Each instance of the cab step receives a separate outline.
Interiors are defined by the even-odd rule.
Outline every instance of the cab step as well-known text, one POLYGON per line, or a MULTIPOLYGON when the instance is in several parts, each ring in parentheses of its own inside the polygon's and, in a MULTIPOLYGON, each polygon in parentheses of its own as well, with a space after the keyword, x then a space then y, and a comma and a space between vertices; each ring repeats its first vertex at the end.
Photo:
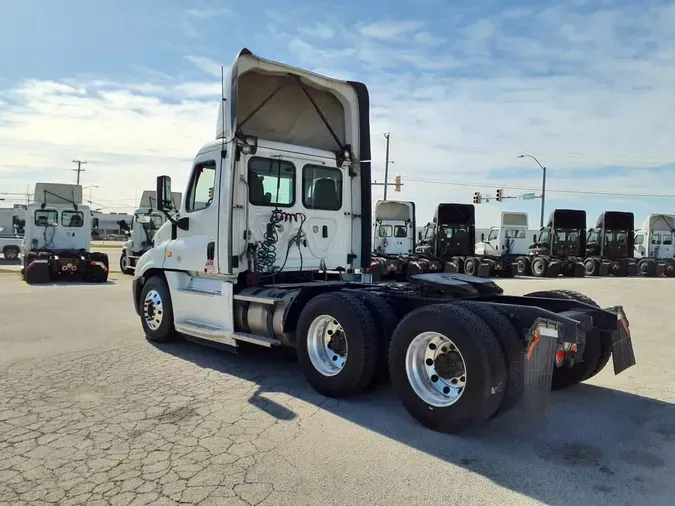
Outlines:
POLYGON ((177 332, 202 339, 219 343, 234 347, 238 346, 237 341, 244 341, 261 346, 268 347, 278 346, 282 343, 274 338, 249 333, 239 332, 232 333, 226 331, 219 327, 191 320, 175 323, 175 328, 177 332))

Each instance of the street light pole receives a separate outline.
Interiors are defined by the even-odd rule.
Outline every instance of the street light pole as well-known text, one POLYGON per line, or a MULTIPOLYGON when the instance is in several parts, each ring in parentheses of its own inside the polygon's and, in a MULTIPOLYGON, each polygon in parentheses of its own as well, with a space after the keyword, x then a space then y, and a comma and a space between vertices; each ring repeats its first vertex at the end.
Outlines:
POLYGON ((543 228, 544 224, 545 195, 546 183, 546 167, 541 164, 535 156, 528 154, 522 154, 517 157, 522 158, 527 157, 532 158, 539 166, 542 170, 542 188, 541 201, 540 224, 540 228, 543 228))

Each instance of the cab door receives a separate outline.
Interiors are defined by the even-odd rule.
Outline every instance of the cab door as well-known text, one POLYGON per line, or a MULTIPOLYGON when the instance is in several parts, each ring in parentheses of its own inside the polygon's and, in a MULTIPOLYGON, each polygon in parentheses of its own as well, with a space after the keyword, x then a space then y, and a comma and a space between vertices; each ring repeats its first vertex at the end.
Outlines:
POLYGON ((194 161, 192 173, 188 183, 187 192, 180 213, 176 218, 188 218, 188 230, 183 230, 174 225, 175 237, 168 245, 163 268, 187 271, 193 274, 213 274, 218 272, 219 265, 218 248, 218 226, 219 204, 218 180, 220 151, 213 151, 205 153, 200 153, 194 161))

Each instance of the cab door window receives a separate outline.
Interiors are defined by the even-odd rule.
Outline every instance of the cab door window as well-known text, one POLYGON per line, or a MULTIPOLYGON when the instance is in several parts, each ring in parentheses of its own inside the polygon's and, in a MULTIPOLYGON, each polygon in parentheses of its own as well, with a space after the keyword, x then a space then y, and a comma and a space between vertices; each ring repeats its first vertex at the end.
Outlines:
POLYGON ((492 229, 494 230, 491 230, 488 236, 488 240, 486 241, 490 242, 497 239, 498 235, 498 230, 496 229, 492 229))
POLYGON ((194 168, 188 191, 188 197, 186 201, 186 212, 192 212, 202 210, 210 206, 213 200, 214 195, 216 168, 216 163, 213 159, 209 161, 198 163, 194 168))

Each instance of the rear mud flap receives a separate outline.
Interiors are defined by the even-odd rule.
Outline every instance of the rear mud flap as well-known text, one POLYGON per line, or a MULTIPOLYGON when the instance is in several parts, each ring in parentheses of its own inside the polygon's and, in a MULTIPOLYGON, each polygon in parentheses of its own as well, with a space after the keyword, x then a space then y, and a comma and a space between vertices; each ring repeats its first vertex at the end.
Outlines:
POLYGON ((664 275, 666 268, 666 264, 661 262, 658 262, 656 265, 656 276, 659 276, 664 275))
POLYGON ((585 277, 585 267, 583 263, 576 263, 574 266, 574 277, 585 277))
POLYGON ((558 261, 551 261, 549 264, 546 275, 548 277, 558 277, 561 271, 562 264, 558 261))
POLYGON ((605 310, 616 313, 619 324, 618 329, 612 333, 612 356, 615 375, 617 375, 636 364, 636 360, 631 338, 630 325, 622 306, 616 306, 605 310))
POLYGON ((479 277, 487 278, 490 277, 490 273, 491 267, 489 263, 485 262, 481 262, 478 267, 476 275, 479 277))
POLYGON ((528 417, 545 417, 547 401, 550 393, 556 350, 558 346, 559 336, 563 335, 562 329, 563 325, 555 321, 542 318, 537 318, 527 335, 527 342, 524 372, 524 394, 523 405, 525 413, 528 417))
POLYGON ((598 275, 604 277, 609 276, 610 273, 612 268, 610 262, 608 261, 601 261, 600 265, 599 266, 598 275))

